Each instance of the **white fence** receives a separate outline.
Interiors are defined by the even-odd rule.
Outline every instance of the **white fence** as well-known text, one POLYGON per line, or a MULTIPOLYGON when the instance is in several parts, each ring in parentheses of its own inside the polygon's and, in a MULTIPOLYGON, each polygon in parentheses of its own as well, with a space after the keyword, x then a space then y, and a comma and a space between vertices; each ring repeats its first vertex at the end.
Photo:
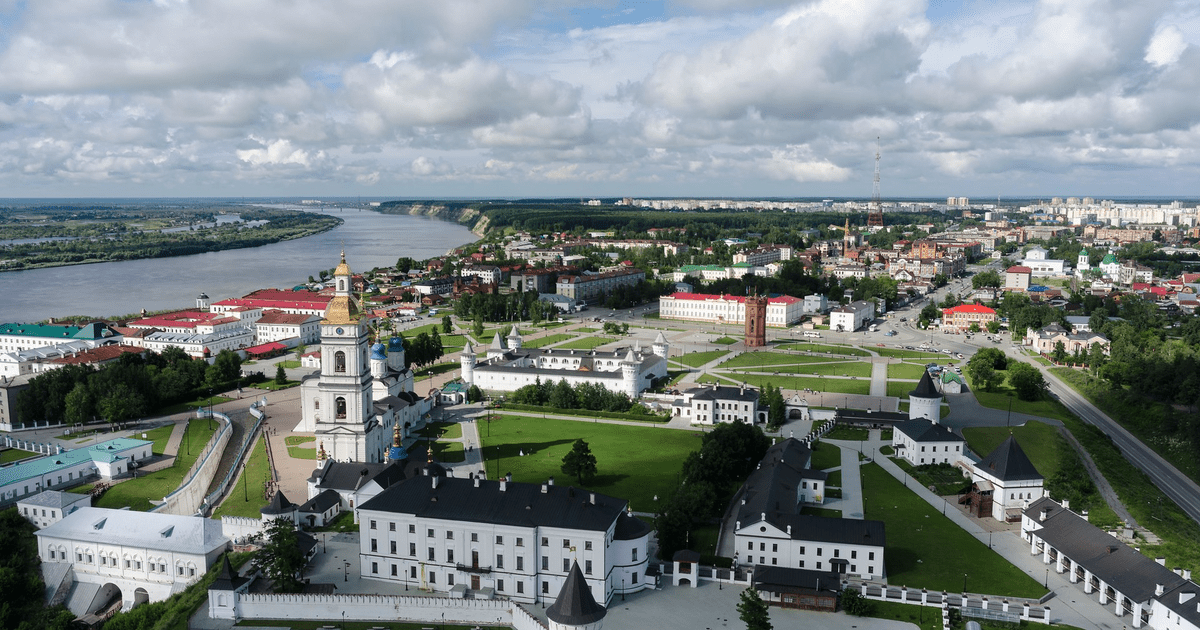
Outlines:
POLYGON ((939 592, 931 592, 921 589, 852 580, 844 584, 844 588, 856 588, 867 600, 886 601, 939 608, 952 607, 963 609, 965 613, 978 612, 983 614, 965 615, 980 617, 1003 617, 1007 614, 1018 615, 1020 619, 1037 623, 1047 624, 1051 622, 1050 607, 1033 600, 981 594, 966 594, 939 592))
MULTIPOLYGON (((151 511, 180 515, 189 515, 196 514, 203 503, 206 491, 214 478, 220 463, 222 454, 232 435, 232 427, 229 417, 219 412, 213 412, 212 416, 224 425, 207 444, 198 459, 199 463, 193 469, 189 477, 174 491, 166 496, 160 504, 155 507, 151 511)), ((198 412, 197 417, 208 417, 208 411, 198 412)))
POLYGON ((485 624, 490 625, 510 625, 517 630, 546 630, 546 626, 518 604, 506 599, 491 600, 379 595, 264 594, 236 594, 235 614, 238 620, 297 619, 324 621, 393 621, 400 619, 416 623, 447 623, 457 625, 485 624))

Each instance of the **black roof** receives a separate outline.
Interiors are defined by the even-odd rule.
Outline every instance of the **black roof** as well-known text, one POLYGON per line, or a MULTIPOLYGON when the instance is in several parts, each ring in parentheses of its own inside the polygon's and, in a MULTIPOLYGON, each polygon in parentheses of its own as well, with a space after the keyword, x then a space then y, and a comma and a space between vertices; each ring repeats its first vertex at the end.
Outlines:
POLYGON ((311 499, 299 507, 298 511, 302 513, 322 513, 341 502, 341 496, 336 490, 330 489, 326 489, 319 493, 311 499))
POLYGON ((281 490, 273 495, 269 504, 261 509, 261 513, 271 515, 281 514, 293 510, 296 506, 288 500, 281 490))
POLYGON ((836 422, 848 424, 894 424, 910 420, 908 413, 874 411, 870 410, 846 409, 844 408, 835 410, 836 422))
POLYGON ((650 526, 640 519, 625 513, 618 520, 614 534, 614 540, 634 540, 647 535, 650 531, 650 526))
POLYGON ((1178 586, 1165 592, 1158 600, 1167 608, 1180 617, 1190 622, 1193 627, 1200 626, 1200 586, 1190 580, 1186 580, 1178 586))
POLYGON ((504 491, 498 481, 423 476, 408 479, 393 485, 358 507, 362 510, 409 514, 427 518, 531 527, 535 526, 556 527, 606 532, 625 511, 628 502, 609 496, 555 485, 508 482, 504 491))
POLYGON ((927 369, 923 374, 917 388, 909 393, 910 398, 914 397, 930 399, 933 398, 941 398, 942 394, 937 390, 927 369))
POLYGON ((232 591, 249 581, 248 578, 239 577, 237 572, 233 569, 228 558, 228 554, 222 555, 222 566, 221 570, 209 587, 210 590, 232 591))
POLYGON ((1010 481, 1043 479, 1042 475, 1036 469, 1016 441, 1012 434, 974 467, 978 470, 986 471, 990 475, 1002 481, 1010 481))
POLYGON ((575 561, 554 603, 546 609, 546 614, 549 619, 559 624, 570 626, 582 626, 594 623, 604 618, 606 614, 605 608, 597 603, 588 587, 577 562, 575 561))
POLYGON ((1109 534, 1049 498, 1044 497, 1033 502, 1024 512, 1025 516, 1040 524, 1032 533, 1136 603, 1144 603, 1153 598, 1157 585, 1162 585, 1169 591, 1187 582, 1182 577, 1124 544, 1109 534), (1047 510, 1043 521, 1043 509, 1047 510))
POLYGON ((950 441, 965 442, 963 438, 959 436, 946 426, 921 418, 896 424, 894 429, 903 433, 916 442, 946 442, 950 441))
POLYGON ((332 461, 326 462, 323 468, 314 470, 311 479, 315 481, 318 488, 326 488, 344 491, 356 490, 360 488, 390 465, 385 463, 352 463, 332 461))
POLYGON ((832 572, 818 571, 776 566, 758 565, 754 569, 752 575, 752 582, 756 589, 776 593, 788 593, 815 594, 821 591, 835 593, 840 592, 841 586, 839 574, 832 572))
POLYGON ((706 385, 685 390, 685 394, 691 394, 693 400, 731 400, 747 402, 756 402, 759 398, 758 390, 748 387, 743 388, 723 385, 706 385))

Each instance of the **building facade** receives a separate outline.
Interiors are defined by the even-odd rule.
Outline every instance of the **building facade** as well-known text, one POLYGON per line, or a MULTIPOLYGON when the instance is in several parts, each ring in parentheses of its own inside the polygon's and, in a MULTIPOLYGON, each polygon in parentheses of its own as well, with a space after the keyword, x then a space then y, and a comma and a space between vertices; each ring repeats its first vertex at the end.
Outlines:
POLYGON ((830 326, 831 330, 850 332, 858 330, 875 319, 875 302, 867 300, 868 301, 856 301, 830 310, 830 326))
MULTIPOLYGON (((669 319, 734 324, 744 324, 746 296, 718 295, 687 293, 675 293, 659 298, 659 316, 663 319, 669 319)), ((801 299, 789 296, 767 297, 765 321, 767 327, 785 327, 800 321, 804 313, 804 304, 801 299)))

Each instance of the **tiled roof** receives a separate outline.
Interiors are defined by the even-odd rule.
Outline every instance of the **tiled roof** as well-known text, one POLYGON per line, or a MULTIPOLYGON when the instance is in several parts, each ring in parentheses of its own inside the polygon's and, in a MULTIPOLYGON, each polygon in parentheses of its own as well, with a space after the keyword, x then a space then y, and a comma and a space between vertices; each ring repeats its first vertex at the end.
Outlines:
POLYGON ((317 317, 316 315, 286 313, 278 310, 267 310, 263 312, 262 317, 257 320, 255 324, 286 324, 297 325, 305 323, 317 317))
POLYGON ((1025 266, 1017 265, 1006 269, 1006 273, 1032 273, 1032 268, 1025 266))
POLYGON ((989 454, 975 466, 976 469, 985 471, 990 475, 1002 481, 1014 481, 1021 480, 1044 479, 1037 470, 1011 434, 1004 442, 989 454))
POLYGON ((600 621, 606 614, 605 608, 596 602, 580 570, 578 562, 575 561, 554 603, 546 609, 546 615, 552 621, 565 626, 584 626, 600 621))
POLYGON ((49 362, 60 364, 72 364, 101 363, 113 360, 126 353, 143 353, 146 349, 132 346, 118 345, 108 345, 91 349, 68 356, 53 359, 49 362))
MULTIPOLYGON (((743 296, 729 295, 724 294, 718 295, 677 292, 665 297, 667 297, 678 300, 703 301, 712 300, 744 303, 747 297, 743 296)), ((790 296, 782 295, 784 296, 769 297, 767 302, 771 303, 794 304, 802 301, 801 299, 790 296)))
POLYGON ((968 305, 961 305, 943 309, 943 314, 972 313, 995 314, 995 310, 985 306, 977 304, 970 304, 968 305))

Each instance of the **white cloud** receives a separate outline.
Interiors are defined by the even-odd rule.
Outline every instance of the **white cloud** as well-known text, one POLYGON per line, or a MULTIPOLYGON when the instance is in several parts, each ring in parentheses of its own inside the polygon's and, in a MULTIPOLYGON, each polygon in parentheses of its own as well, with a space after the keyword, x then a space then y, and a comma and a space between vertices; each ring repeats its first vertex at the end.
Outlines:
POLYGON ((1176 62, 1180 57, 1187 46, 1182 33, 1178 28, 1172 25, 1167 25, 1158 29, 1147 46, 1144 60, 1156 66, 1164 66, 1176 62))

